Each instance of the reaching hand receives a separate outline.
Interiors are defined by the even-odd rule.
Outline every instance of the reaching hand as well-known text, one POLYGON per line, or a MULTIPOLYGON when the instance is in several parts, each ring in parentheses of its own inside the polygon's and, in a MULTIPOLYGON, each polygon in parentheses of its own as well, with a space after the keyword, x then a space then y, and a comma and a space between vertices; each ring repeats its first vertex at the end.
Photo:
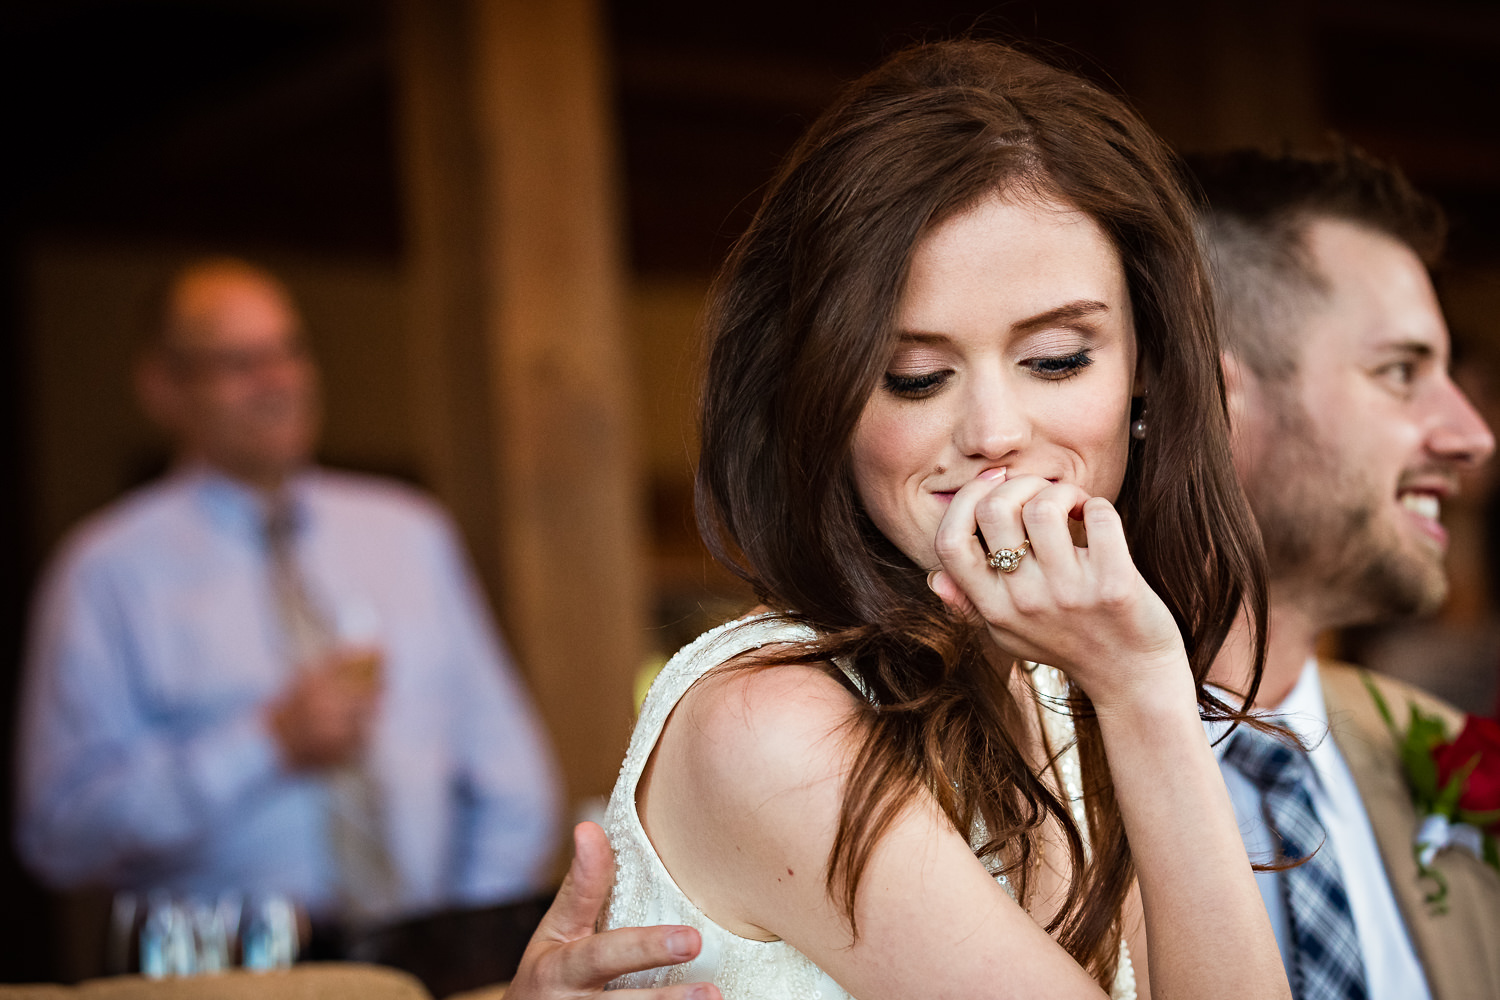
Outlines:
MULTIPOLYGON (((596 933, 594 927, 614 880, 614 856, 602 828, 586 821, 574 828, 575 855, 559 893, 527 946, 514 979, 505 994, 505 1000, 592 1000, 599 997, 608 982, 623 974, 689 961, 699 953, 702 941, 697 931, 683 926, 622 928, 596 933)), ((624 1000, 721 1000, 718 988, 700 982, 650 990, 625 991, 612 994, 624 1000)))

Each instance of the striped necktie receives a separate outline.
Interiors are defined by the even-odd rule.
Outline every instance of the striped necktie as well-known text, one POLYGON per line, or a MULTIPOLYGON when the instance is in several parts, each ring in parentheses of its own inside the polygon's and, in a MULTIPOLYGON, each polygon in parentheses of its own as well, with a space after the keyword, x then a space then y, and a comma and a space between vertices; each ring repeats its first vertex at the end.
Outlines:
POLYGON ((1307 860, 1278 874, 1291 933, 1295 962, 1288 971, 1295 1000, 1368 1000, 1365 972, 1347 892, 1344 886, 1334 847, 1315 811, 1309 789, 1315 778, 1307 754, 1258 731, 1242 726, 1231 741, 1224 758, 1261 790, 1263 810, 1274 841, 1278 841, 1277 862, 1307 860))
MULTIPOLYGON (((338 872, 340 901, 346 918, 359 924, 391 917, 401 904, 400 878, 385 839, 380 784, 361 759, 327 773, 329 796, 328 836, 338 872)), ((295 551, 297 517, 290 501, 284 498, 272 506, 266 515, 265 532, 273 589, 289 652, 298 669, 313 669, 340 645, 337 627, 311 595, 295 551)))

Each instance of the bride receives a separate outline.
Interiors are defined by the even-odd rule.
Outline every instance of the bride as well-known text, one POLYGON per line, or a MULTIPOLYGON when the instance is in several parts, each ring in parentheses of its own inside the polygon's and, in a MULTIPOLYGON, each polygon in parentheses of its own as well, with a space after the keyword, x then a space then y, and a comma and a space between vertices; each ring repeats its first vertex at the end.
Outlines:
POLYGON ((997 44, 960 40, 909 49, 852 86, 795 148, 716 285, 701 417, 699 523, 715 553, 754 586, 760 607, 684 648, 655 681, 607 813, 619 867, 607 925, 690 924, 703 934, 695 962, 623 978, 619 987, 712 979, 726 998, 779 998, 1288 996, 1286 979, 1200 716, 1229 714, 1201 684, 1238 608, 1265 621, 1259 544, 1230 466, 1217 348, 1189 208, 1167 149, 1121 102, 1079 79, 997 44))

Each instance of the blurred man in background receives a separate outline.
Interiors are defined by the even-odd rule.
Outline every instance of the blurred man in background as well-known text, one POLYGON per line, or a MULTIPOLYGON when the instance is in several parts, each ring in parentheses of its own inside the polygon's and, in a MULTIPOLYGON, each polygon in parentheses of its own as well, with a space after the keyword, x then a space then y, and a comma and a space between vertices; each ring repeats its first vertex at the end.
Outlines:
POLYGON ((144 408, 175 442, 176 464, 167 478, 125 497, 77 527, 51 563, 35 604, 22 705, 18 842, 21 857, 52 886, 165 891, 208 899, 226 892, 285 895, 312 915, 315 927, 366 928, 449 906, 491 904, 533 895, 544 886, 557 836, 559 776, 541 723, 495 630, 451 525, 432 501, 399 484, 317 468, 311 461, 319 429, 319 385, 297 310, 279 280, 244 261, 217 258, 188 266, 167 289, 160 325, 140 360, 136 383, 144 408))
MULTIPOLYGON (((1432 863, 1450 886, 1444 913, 1425 898, 1436 884, 1418 873, 1412 846, 1420 824, 1395 745, 1366 686, 1354 669, 1317 659, 1318 638, 1334 628, 1433 611, 1447 594, 1441 507, 1457 489, 1458 475, 1489 458, 1495 443, 1488 428, 1449 376, 1449 335, 1427 272, 1445 238, 1441 211, 1393 170, 1349 149, 1328 159, 1240 152, 1194 162, 1209 205, 1201 215, 1219 311, 1236 467, 1265 540, 1271 577, 1267 661, 1256 704, 1299 734, 1311 753, 1265 744, 1244 726, 1228 744, 1221 765, 1253 860, 1313 855, 1305 865, 1258 876, 1296 995, 1404 1000, 1500 996, 1500 874, 1460 847, 1441 852, 1432 863)), ((1373 677, 1403 726, 1410 702, 1443 719, 1451 739, 1463 724, 1461 714, 1410 686, 1373 677)), ((1215 669, 1218 680, 1240 690, 1249 664, 1248 644, 1230 642, 1215 669)))

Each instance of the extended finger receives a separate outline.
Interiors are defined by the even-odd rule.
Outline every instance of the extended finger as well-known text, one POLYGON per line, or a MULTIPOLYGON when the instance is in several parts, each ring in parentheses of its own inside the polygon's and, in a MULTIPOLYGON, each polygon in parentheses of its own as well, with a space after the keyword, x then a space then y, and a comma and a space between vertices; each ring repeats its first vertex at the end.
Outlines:
POLYGON ((612 991, 609 996, 614 1000, 721 1000, 721 994, 714 985, 706 983, 697 983, 650 989, 612 991))
POLYGON ((560 947, 553 957, 558 964, 560 984, 571 990, 600 989, 613 979, 624 974, 678 964, 693 959, 701 949, 701 937, 697 931, 689 927, 671 925, 665 926, 620 928, 595 934, 560 947))
POLYGON ((597 824, 585 821, 574 827, 574 855, 568 871, 554 900, 539 925, 535 937, 561 941, 573 941, 591 934, 614 881, 614 856, 606 835, 597 824))

